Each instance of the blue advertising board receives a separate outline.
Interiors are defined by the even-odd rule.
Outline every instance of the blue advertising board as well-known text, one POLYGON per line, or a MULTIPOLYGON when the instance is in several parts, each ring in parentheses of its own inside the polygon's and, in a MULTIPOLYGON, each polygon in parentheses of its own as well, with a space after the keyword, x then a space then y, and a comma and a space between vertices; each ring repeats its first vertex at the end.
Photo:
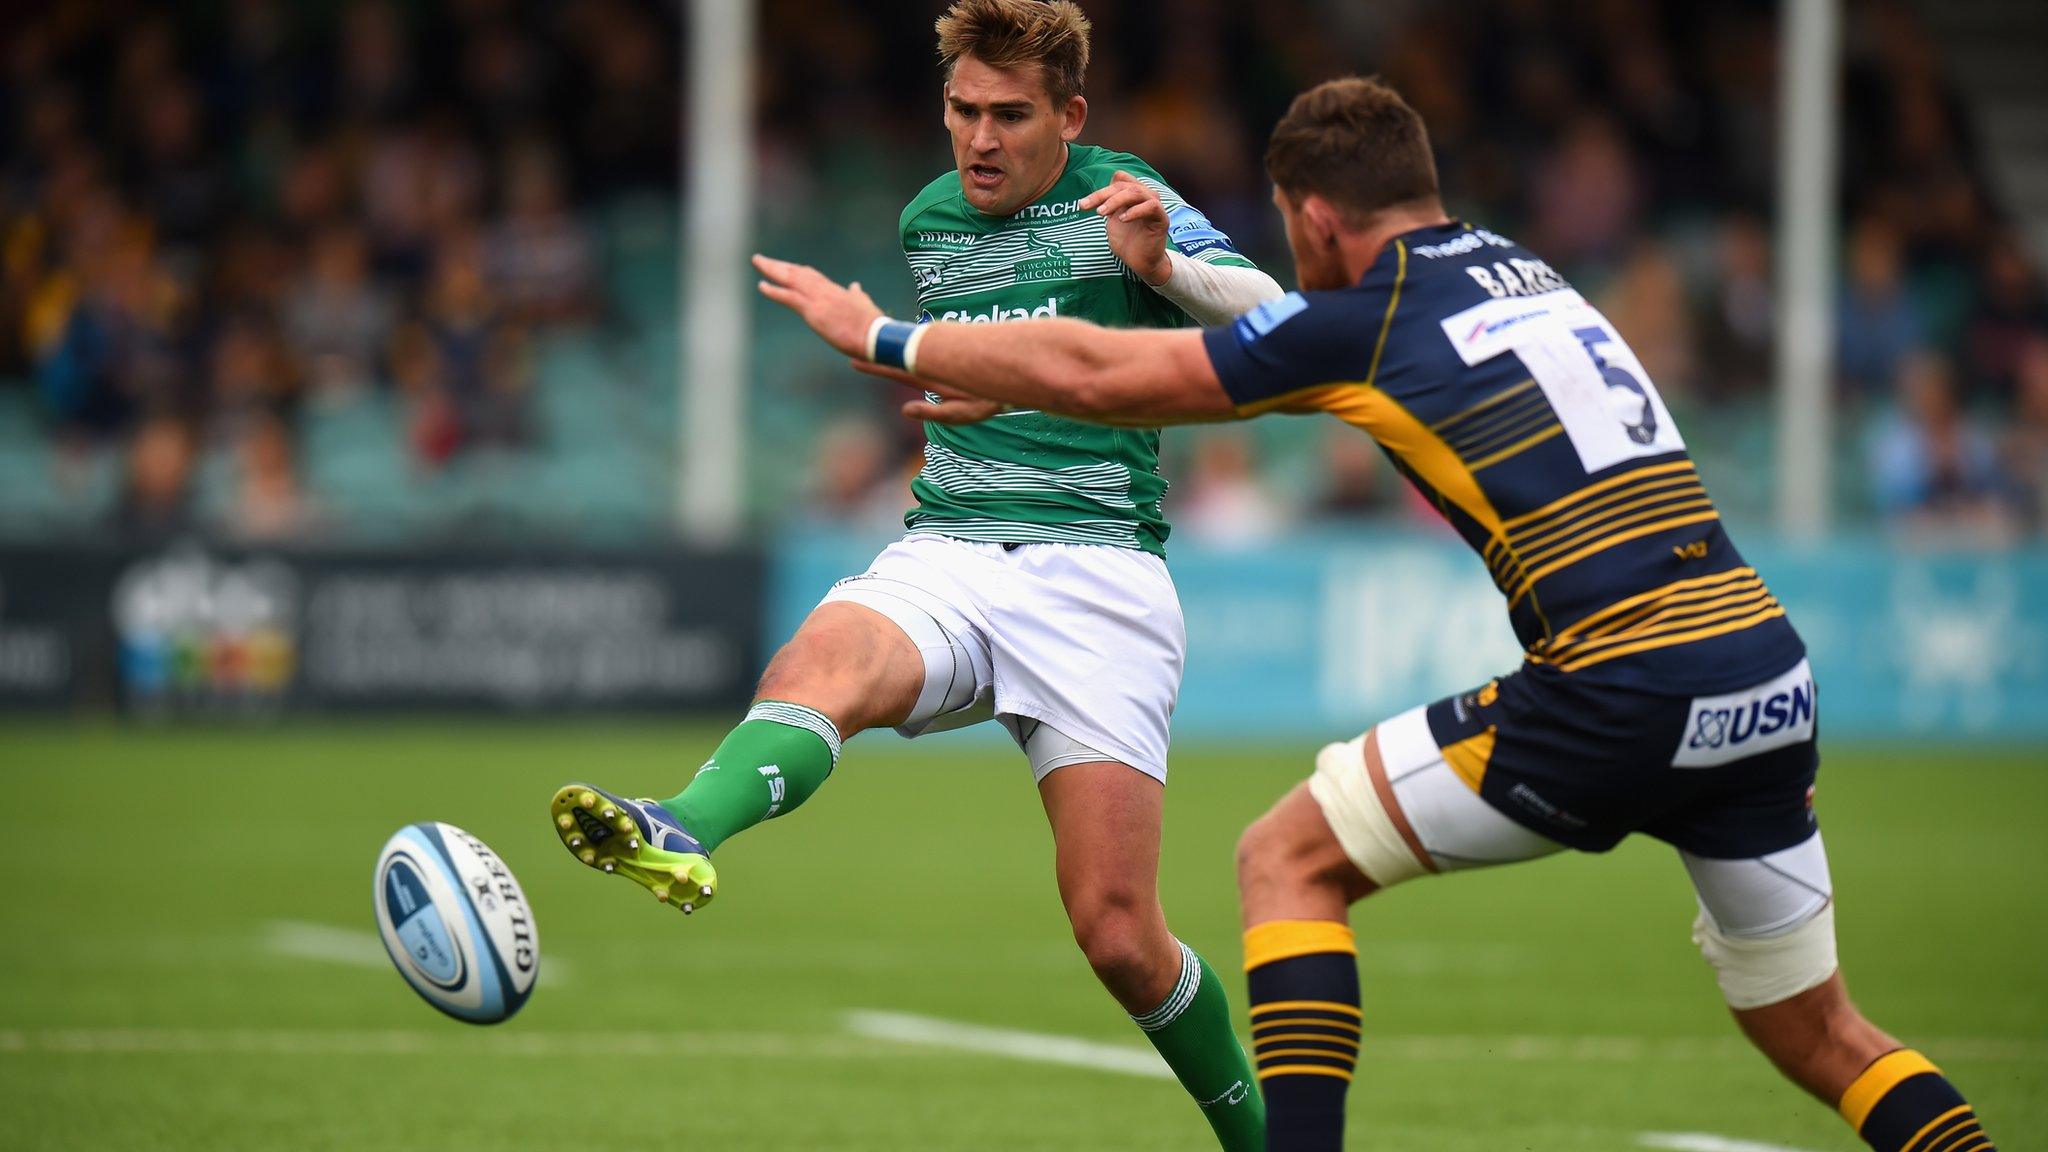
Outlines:
MULTIPOLYGON (((1347 735, 1415 704, 1472 687, 1516 666, 1520 657, 1498 595, 1467 548, 1448 535, 1388 530, 1293 537, 1250 550, 1218 550, 1176 541, 1168 556, 1187 619, 1190 658, 1174 728, 1188 736, 1248 734, 1306 739, 1347 735)), ((1823 700, 1821 715, 1829 736, 1853 739, 1916 737, 2048 742, 2048 550, 1979 554, 1913 554, 1871 539, 1810 549, 1752 545, 1744 547, 1807 640, 1823 700)), ((774 552, 774 586, 767 615, 769 650, 783 642, 836 578, 861 571, 886 539, 808 535, 784 540, 774 552)))

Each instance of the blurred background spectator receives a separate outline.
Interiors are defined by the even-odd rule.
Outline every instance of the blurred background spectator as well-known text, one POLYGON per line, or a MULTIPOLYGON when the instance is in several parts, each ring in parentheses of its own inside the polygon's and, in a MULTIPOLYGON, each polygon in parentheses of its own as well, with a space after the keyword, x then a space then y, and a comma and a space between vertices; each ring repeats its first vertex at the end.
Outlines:
POLYGON ((1317 439, 1319 461, 1316 474, 1320 485, 1309 510, 1310 517, 1319 522, 1337 523, 1382 514, 1398 503, 1398 486, 1402 481, 1383 460, 1375 444, 1346 426, 1332 425, 1317 439))
POLYGON ((1290 509, 1257 473, 1253 443, 1249 431, 1237 428, 1188 431, 1195 444, 1171 499, 1170 514, 1180 531, 1191 539, 1222 548, 1248 548, 1281 536, 1290 523, 1290 509))
POLYGON ((2007 467, 2017 486, 2019 503, 2030 530, 2038 535, 2048 528, 2048 337, 2033 335, 2021 349, 2016 366, 2018 396, 2007 450, 2007 467))
POLYGON ((1987 429, 1961 410, 1952 368, 1939 356, 1920 352, 1909 359, 1899 375, 1899 404, 1876 429, 1872 450, 1873 488, 1888 525, 1924 538, 1976 543, 1997 543, 2008 540, 2018 526, 2017 493, 2000 466, 1995 440, 1987 429))
MULTIPOLYGON (((0 485, 0 532, 215 529, 272 538, 511 532, 642 538, 667 531, 673 492, 679 328, 675 217, 682 130, 678 7, 655 0, 349 0, 332 6, 249 0, 180 9, 109 0, 41 7, 10 20, 0 86, 0 460, 27 485, 0 485)), ((1266 130, 1298 88, 1346 71, 1385 74, 1430 120, 1452 212, 1528 241, 1604 306, 1666 392, 1732 517, 1763 515, 1771 498, 1772 211, 1778 6, 1755 0, 1717 6, 1506 0, 1358 5, 1339 0, 1083 0, 1097 26, 1087 138, 1144 155, 1284 281, 1288 263, 1259 162, 1266 130)), ((1997 540, 2041 532, 2048 311, 2037 257, 1984 165, 1972 109, 1926 21, 1899 0, 1847 4, 1838 362, 1841 411, 1842 517, 1921 536, 1959 516, 1997 540)), ((900 205, 948 164, 928 29, 941 1, 761 0, 757 241, 866 282, 888 308, 911 300, 893 229, 900 205)), ((886 524, 916 450, 885 395, 764 310, 757 315, 748 484, 754 522, 886 524)), ((1308 421, 1172 447, 1168 516, 1209 539, 1246 530, 1231 518, 1346 524, 1417 513, 1370 451, 1308 421)))
POLYGON ((1890 220, 1879 214, 1860 219, 1847 236, 1845 282, 1838 317, 1837 370, 1845 388, 1857 396, 1883 399, 1891 394, 1903 362, 1927 340, 1919 309, 1906 284, 1902 243, 1890 220))

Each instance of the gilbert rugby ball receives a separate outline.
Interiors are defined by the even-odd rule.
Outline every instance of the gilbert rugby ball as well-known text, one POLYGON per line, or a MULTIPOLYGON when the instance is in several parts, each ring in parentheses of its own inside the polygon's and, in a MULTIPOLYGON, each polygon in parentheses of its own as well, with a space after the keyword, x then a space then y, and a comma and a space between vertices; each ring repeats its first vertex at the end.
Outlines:
POLYGON ((538 941, 533 916, 519 884, 499 857, 480 840, 445 822, 421 822, 399 830, 383 847, 375 871, 375 910, 384 947, 403 978, 431 1005, 452 1017, 474 1023, 496 1023, 511 1017, 527 1000, 538 977, 538 941))

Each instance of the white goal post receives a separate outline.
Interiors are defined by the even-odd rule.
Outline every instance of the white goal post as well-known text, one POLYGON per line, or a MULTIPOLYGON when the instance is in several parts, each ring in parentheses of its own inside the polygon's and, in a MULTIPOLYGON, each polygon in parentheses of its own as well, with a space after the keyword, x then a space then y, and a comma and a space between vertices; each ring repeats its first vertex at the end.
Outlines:
POLYGON ((746 265, 752 234, 751 211, 754 194, 753 85, 756 0, 686 0, 680 92, 688 134, 682 150, 679 282, 681 353, 679 357, 676 498, 677 521, 687 538, 709 544, 729 540, 741 531, 744 517, 746 418, 753 280, 746 265))

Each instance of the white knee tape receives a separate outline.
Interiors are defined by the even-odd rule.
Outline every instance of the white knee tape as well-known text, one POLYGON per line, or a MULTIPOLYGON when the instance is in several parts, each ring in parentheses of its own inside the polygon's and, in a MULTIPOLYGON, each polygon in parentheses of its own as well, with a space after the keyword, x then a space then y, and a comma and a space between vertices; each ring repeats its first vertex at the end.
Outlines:
POLYGON ((1349 741, 1328 745, 1318 753, 1308 788, 1347 855, 1375 885, 1384 888, 1424 874, 1426 870, 1399 831, 1369 777, 1364 760, 1364 735, 1349 741))
POLYGON ((1727 1003, 1734 1009, 1752 1009, 1778 1003, 1825 982, 1838 968, 1833 908, 1831 900, 1812 916, 1788 930, 1773 935, 1740 937, 1725 934, 1703 907, 1693 925, 1692 938, 1712 966, 1727 1003))

